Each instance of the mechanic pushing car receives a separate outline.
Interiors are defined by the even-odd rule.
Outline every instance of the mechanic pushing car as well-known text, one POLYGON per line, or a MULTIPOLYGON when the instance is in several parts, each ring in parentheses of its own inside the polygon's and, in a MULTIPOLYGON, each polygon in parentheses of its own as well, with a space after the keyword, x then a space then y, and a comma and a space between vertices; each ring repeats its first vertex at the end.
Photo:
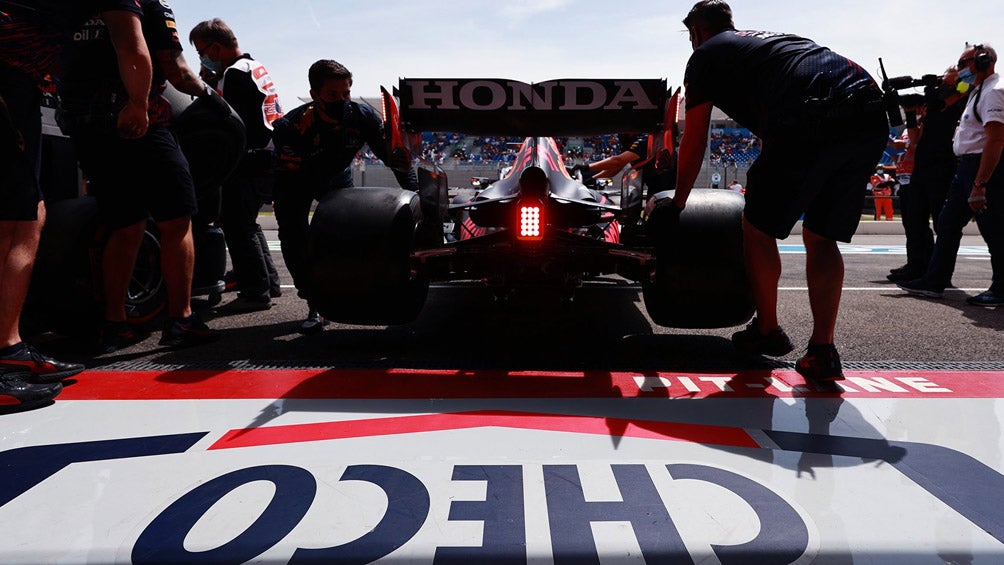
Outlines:
POLYGON ((885 147, 888 129, 877 84, 859 65, 807 39, 788 34, 735 30, 730 6, 721 0, 704 0, 695 4, 685 19, 694 51, 685 72, 687 126, 682 138, 675 196, 671 202, 676 214, 683 209, 700 170, 707 142, 712 106, 720 108, 763 141, 763 151, 749 170, 743 219, 744 253, 753 291, 757 315, 747 328, 731 336, 736 348, 748 354, 784 356, 795 348, 777 320, 777 295, 781 264, 776 239, 785 239, 804 212, 803 238, 806 249, 806 268, 813 327, 806 354, 797 361, 796 370, 809 380, 835 380, 843 378, 839 356, 833 342, 843 278, 843 262, 836 241, 849 242, 860 220, 865 186, 885 147))
POLYGON ((371 107, 350 101, 352 81, 352 72, 333 60, 319 60, 309 67, 308 76, 312 101, 293 110, 275 122, 273 140, 279 162, 275 180, 274 204, 282 255, 300 296, 308 301, 309 312, 300 329, 301 333, 315 333, 323 330, 324 321, 316 309, 310 305, 310 297, 305 291, 304 280, 307 263, 308 217, 313 200, 319 200, 329 191, 353 186, 351 163, 361 147, 367 144, 377 157, 392 167, 399 184, 404 189, 418 191, 417 176, 406 163, 391 163, 383 138, 383 121, 371 107))

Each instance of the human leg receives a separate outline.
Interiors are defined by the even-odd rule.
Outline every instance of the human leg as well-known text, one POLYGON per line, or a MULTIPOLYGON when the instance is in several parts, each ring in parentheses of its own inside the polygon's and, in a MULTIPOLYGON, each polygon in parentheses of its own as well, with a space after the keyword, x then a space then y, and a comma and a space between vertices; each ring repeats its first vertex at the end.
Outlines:
POLYGON ((3 203, 0 213, 0 282, 3 286, 0 296, 0 405, 26 409, 51 401, 62 389, 58 381, 81 372, 85 366, 78 364, 64 363, 43 355, 22 340, 19 332, 20 318, 27 292, 45 218, 45 209, 37 183, 40 130, 37 88, 21 74, 0 71, 0 199, 3 203))
POLYGON ((886 221, 892 221, 894 216, 894 212, 892 200, 891 198, 882 198, 882 207, 884 216, 886 221))
POLYGON ((777 304, 778 283, 781 272, 781 261, 776 241, 774 237, 761 231, 744 219, 743 225, 744 241, 744 258, 752 290, 757 316, 759 331, 764 334, 778 327, 777 304))
POLYGON ((261 203, 252 185, 253 179, 239 177, 230 181, 224 186, 221 216, 224 233, 237 282, 237 289, 243 299, 256 301, 266 304, 270 303, 268 270, 257 235, 260 227, 257 223, 257 215, 261 203))
POLYGON ((194 266, 194 244, 191 221, 188 216, 171 220, 157 222, 161 235, 161 263, 168 294, 168 309, 170 317, 185 318, 191 314, 191 291, 194 266))
POLYGON ((981 235, 986 243, 991 257, 992 279, 989 289, 974 301, 969 302, 984 305, 1004 305, 1004 166, 999 166, 996 174, 992 176, 987 188, 987 198, 986 207, 975 216, 981 235))
POLYGON ((841 294, 844 272, 844 264, 836 241, 827 238, 803 228, 803 240, 806 250, 806 273, 810 304, 813 320, 813 329, 809 342, 813 344, 833 344, 835 329, 841 294))
POLYGON ((256 233, 256 237, 263 256, 265 260, 266 268, 268 273, 269 287, 269 296, 275 298, 282 296, 279 273, 275 264, 266 238, 259 224, 256 233))
POLYGON ((3 291, 0 295, 0 348, 16 344, 21 341, 19 329, 21 311, 27 294, 44 218, 44 203, 38 202, 38 221, 0 221, 0 278, 3 282, 3 291))
POLYGON ((292 183, 281 189, 277 189, 275 195, 275 215, 278 226, 278 233, 282 256, 286 266, 301 297, 304 298, 305 273, 307 265, 306 251, 308 236, 310 207, 313 200, 312 194, 304 187, 296 183, 292 183))
POLYGON ((102 271, 103 291, 105 303, 105 320, 112 322, 125 322, 127 317, 125 306, 129 286, 132 274, 134 270, 138 252, 141 245, 146 223, 139 222, 111 231, 102 253, 102 260, 101 265, 102 271))
POLYGON ((901 187, 900 192, 901 215, 906 241, 907 264, 897 273, 891 273, 889 277, 893 282, 907 281, 921 276, 929 261, 934 242, 934 236, 930 226, 931 209, 925 181, 913 177, 910 184, 901 187))
POLYGON ((953 180, 943 204, 937 223, 937 237, 932 255, 924 274, 919 279, 901 287, 908 291, 910 286, 922 286, 938 291, 942 291, 951 284, 964 227, 972 218, 972 212, 967 201, 969 191, 975 172, 975 166, 961 163, 953 180))

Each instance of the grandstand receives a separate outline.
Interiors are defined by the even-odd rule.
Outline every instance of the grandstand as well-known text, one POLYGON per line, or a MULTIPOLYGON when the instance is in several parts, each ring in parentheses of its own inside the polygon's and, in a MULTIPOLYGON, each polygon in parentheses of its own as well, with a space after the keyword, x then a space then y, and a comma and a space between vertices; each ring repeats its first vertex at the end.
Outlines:
MULTIPOLYGON (((423 132, 423 157, 448 171, 458 171, 457 175, 448 175, 452 184, 464 183, 472 177, 498 178, 499 171, 510 165, 523 138, 499 136, 472 136, 450 132, 423 132)), ((712 127, 706 159, 697 182, 697 186, 712 187, 715 173, 721 181, 717 185, 723 187, 736 178, 745 185, 747 169, 760 153, 759 141, 749 130, 742 128, 716 108, 712 115, 712 127)), ((600 136, 555 138, 566 157, 566 165, 571 166, 600 160, 620 153, 621 149, 617 134, 600 136)), ((358 184, 396 184, 395 180, 368 148, 364 148, 357 157, 354 180, 358 184)), ((355 99, 380 111, 381 101, 373 96, 355 99)))

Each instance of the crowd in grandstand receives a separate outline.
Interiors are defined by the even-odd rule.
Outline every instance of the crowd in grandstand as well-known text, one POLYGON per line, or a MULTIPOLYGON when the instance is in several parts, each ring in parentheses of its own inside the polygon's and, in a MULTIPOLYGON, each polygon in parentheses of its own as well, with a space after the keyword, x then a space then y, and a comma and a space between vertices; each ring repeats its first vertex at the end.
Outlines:
POLYGON ((728 166, 748 166, 756 159, 760 151, 760 141, 746 129, 732 128, 733 129, 712 130, 710 137, 710 163, 728 166))

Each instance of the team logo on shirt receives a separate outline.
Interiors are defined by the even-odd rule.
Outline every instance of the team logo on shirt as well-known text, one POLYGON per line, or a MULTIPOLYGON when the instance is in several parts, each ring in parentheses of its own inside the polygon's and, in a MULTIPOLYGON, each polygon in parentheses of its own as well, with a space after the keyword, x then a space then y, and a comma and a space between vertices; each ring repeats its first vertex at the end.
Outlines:
POLYGON ((159 0, 159 2, 165 9, 170 10, 172 9, 168 1, 166 0, 159 0))

